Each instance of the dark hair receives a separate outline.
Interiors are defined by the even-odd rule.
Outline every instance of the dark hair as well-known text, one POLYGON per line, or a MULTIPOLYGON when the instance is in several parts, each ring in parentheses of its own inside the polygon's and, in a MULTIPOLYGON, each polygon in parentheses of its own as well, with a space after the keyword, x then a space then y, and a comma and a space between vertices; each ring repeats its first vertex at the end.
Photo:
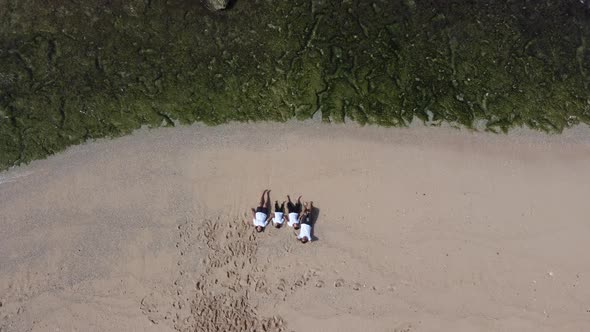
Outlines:
POLYGON ((276 224, 275 225, 276 228, 281 228, 282 226, 282 224, 280 223, 278 223, 276 224))
POLYGON ((259 233, 263 231, 265 229, 261 226, 256 226, 255 228, 258 233, 259 231, 259 233))
POLYGON ((301 238, 301 242, 304 243, 308 242, 309 241, 307 237, 308 236, 305 236, 301 238))

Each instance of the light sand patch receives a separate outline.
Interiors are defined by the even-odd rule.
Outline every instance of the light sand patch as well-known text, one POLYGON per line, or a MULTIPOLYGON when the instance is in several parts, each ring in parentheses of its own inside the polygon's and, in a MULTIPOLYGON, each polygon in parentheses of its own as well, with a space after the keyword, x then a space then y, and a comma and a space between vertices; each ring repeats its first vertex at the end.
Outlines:
POLYGON ((240 330, 275 331, 498 331, 585 331, 590 323, 590 265, 583 255, 589 249, 590 133, 581 126, 558 137, 521 130, 508 135, 477 134, 445 128, 394 129, 292 122, 285 124, 233 124, 217 127, 194 126, 140 131, 128 137, 86 144, 44 160, 0 174, 0 231, 0 326, 3 331, 50 331, 59 330, 110 331, 181 331, 240 330), (287 194, 314 201, 319 210, 314 233, 317 240, 303 246, 288 227, 257 234, 243 222, 264 188, 272 188, 271 200, 283 200, 287 194))

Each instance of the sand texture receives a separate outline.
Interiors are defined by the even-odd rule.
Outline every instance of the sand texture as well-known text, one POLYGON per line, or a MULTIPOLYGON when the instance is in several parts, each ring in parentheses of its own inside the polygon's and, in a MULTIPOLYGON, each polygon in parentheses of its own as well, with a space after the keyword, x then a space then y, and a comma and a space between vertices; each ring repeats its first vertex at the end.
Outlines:
POLYGON ((540 331, 588 331, 590 327, 590 184, 590 130, 580 126, 555 137, 523 130, 500 136, 445 128, 393 129, 309 122, 230 124, 217 127, 191 126, 140 131, 126 137, 83 144, 51 157, 0 174, 0 331, 10 331, 540 331), (271 200, 283 200, 286 194, 313 201, 317 207, 313 242, 302 245, 289 227, 254 233, 249 212, 265 188, 271 188, 271 200))

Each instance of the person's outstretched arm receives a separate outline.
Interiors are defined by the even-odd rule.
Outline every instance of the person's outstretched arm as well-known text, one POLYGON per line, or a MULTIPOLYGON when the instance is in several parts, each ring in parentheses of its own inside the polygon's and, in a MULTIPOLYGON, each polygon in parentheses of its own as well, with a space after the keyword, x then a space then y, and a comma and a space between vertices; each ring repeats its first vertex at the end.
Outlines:
POLYGON ((301 223, 307 215, 307 211, 305 210, 299 215, 298 222, 301 223))

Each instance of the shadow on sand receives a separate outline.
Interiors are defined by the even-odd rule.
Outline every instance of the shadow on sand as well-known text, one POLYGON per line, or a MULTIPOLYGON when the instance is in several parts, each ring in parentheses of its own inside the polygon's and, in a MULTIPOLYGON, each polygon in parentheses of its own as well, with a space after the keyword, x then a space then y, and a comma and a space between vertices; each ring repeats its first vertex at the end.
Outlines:
POLYGON ((311 241, 318 241, 319 239, 315 234, 315 229, 316 223, 319 218, 320 213, 320 209, 315 206, 312 209, 310 216, 310 220, 312 225, 311 236, 312 237, 311 241))

